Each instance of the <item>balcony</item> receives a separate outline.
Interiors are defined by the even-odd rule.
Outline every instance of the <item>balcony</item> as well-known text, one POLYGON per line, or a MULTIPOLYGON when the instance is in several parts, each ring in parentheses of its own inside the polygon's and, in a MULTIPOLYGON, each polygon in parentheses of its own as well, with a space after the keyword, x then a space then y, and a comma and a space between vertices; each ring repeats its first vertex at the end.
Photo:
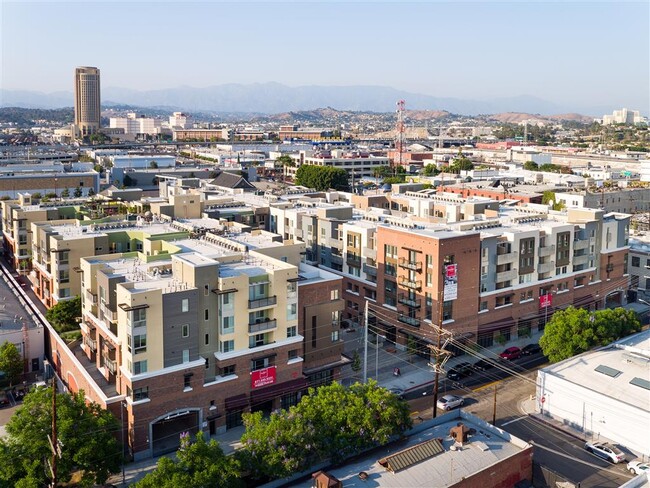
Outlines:
POLYGON ((254 334, 266 331, 277 328, 277 320, 273 319, 274 320, 263 320, 265 321, 260 320, 260 322, 252 323, 249 324, 249 334, 254 334))
POLYGON ((341 241, 337 239, 331 238, 329 238, 328 242, 329 246, 333 249, 342 250, 343 245, 341 241))
POLYGON ((421 299, 411 299, 407 296, 409 295, 400 294, 398 301, 400 304, 407 305, 408 307, 416 309, 421 307, 421 299))
POLYGON ((400 267, 419 272, 422 268, 422 262, 420 261, 411 261, 405 258, 399 258, 399 262, 398 263, 400 267))
POLYGON ((589 240, 574 240, 574 242, 573 246, 574 250, 580 250, 587 249, 589 245, 589 240))
POLYGON ((422 287, 422 281, 420 280, 416 280, 412 281, 407 278, 403 277, 399 277, 399 285, 403 286, 404 287, 416 290, 420 290, 422 287))
POLYGON ((555 245, 550 245, 552 246, 539 247, 538 252, 540 257, 547 257, 555 254, 555 245))
POLYGON ((361 267, 361 257, 357 255, 351 254, 346 254, 346 263, 350 266, 357 267, 361 267))
POLYGON ((250 300, 249 301, 248 309, 253 309, 269 307, 277 304, 277 296, 272 296, 270 297, 264 297, 256 299, 250 300))
POLYGON ((83 342, 91 351, 95 352, 97 349, 97 341, 87 336, 84 336, 83 342))
POLYGON ((420 320, 416 318, 410 317, 407 315, 401 314, 398 314, 398 321, 413 327, 420 327, 420 320))
POLYGON ((498 255, 497 256, 497 265, 502 265, 506 264, 515 263, 518 257, 518 253, 516 251, 514 252, 498 255))
POLYGON ((98 295, 90 290, 87 289, 85 290, 86 294, 86 301, 93 304, 96 304, 98 300, 98 295))
POLYGON ((518 280, 518 272, 515 268, 511 270, 502 272, 497 272, 496 275, 496 282, 512 281, 517 280, 518 280))
POLYGON ((105 318, 109 321, 113 322, 117 321, 117 313, 116 311, 112 311, 105 305, 107 304, 102 304, 100 308, 105 318))
POLYGON ((587 264, 589 259, 589 255, 585 254, 585 255, 578 256, 574 256, 572 262, 573 265, 576 266, 586 265, 587 264))
POLYGON ((366 264, 363 264, 363 271, 367 274, 373 276, 377 276, 377 267, 366 264))
POLYGON ((114 360, 104 357, 104 364, 110 373, 115 375, 117 371, 117 362, 114 360))
POLYGON ((545 263, 539 263, 537 267, 537 272, 541 274, 543 274, 551 272, 554 268, 554 263, 552 262, 549 262, 545 263))
POLYGON ((337 254, 331 254, 331 263, 334 264, 342 265, 343 263, 343 257, 337 254))

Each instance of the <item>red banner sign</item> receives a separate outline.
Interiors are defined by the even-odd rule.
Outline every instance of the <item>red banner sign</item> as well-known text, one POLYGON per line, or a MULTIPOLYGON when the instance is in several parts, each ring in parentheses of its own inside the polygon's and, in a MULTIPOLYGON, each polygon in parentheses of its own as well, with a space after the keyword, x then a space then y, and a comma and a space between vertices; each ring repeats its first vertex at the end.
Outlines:
POLYGON ((253 389, 274 384, 276 380, 276 366, 273 366, 258 370, 256 370, 251 372, 251 388, 253 389))
POLYGON ((545 295, 541 295, 539 298, 540 308, 546 308, 552 306, 552 296, 551 294, 547 294, 545 295))

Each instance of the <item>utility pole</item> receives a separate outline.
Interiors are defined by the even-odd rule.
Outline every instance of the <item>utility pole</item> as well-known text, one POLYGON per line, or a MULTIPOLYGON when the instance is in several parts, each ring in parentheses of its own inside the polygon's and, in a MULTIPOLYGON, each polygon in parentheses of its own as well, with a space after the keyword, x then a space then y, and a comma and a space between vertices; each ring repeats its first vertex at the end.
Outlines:
POLYGON ((363 379, 363 383, 366 384, 367 382, 368 352, 368 309, 369 311, 368 304, 368 300, 365 300, 364 311, 364 364, 363 379))
POLYGON ((56 375, 53 375, 52 380, 52 422, 51 445, 52 450, 51 467, 50 465, 52 477, 51 487, 56 488, 57 484, 57 462, 58 452, 57 426, 56 422, 57 418, 56 403, 56 394, 57 390, 56 379, 56 375))
POLYGON ((494 386, 493 408, 493 413, 492 424, 496 426, 496 417, 497 397, 497 383, 495 383, 494 386))
POLYGON ((439 384, 439 376, 450 353, 443 348, 442 338, 443 334, 452 335, 443 329, 442 324, 443 320, 444 298, 444 285, 441 280, 441 284, 438 296, 438 325, 432 326, 436 329, 437 335, 437 346, 429 346, 431 351, 435 356, 435 364, 430 364, 434 369, 433 410, 432 418, 437 418, 437 407, 439 384))

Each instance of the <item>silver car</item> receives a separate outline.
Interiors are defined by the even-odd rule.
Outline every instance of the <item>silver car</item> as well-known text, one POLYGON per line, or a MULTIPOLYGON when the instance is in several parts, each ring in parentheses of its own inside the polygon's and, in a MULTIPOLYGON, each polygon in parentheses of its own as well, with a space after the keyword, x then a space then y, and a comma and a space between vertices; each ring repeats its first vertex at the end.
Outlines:
POLYGON ((587 442, 585 445, 585 449, 590 452, 596 455, 613 463, 617 463, 621 462, 625 460, 625 454, 616 447, 612 445, 607 443, 595 442, 587 442))
POLYGON ((445 395, 437 401, 437 407, 442 410, 448 411, 454 408, 462 406, 464 404, 464 400, 462 397, 455 395, 445 395))
POLYGON ((637 475, 643 473, 650 473, 650 463, 643 463, 639 461, 632 461, 627 464, 627 469, 633 474, 637 475))

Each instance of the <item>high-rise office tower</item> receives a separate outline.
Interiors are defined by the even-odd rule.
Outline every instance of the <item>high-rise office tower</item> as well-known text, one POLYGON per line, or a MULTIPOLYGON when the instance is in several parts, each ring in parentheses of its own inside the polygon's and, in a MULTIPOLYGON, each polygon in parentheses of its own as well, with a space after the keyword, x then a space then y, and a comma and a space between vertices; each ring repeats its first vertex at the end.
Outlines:
POLYGON ((78 134, 82 137, 91 135, 97 133, 100 127, 101 108, 100 99, 100 70, 95 67, 77 67, 75 70, 75 126, 78 134))

